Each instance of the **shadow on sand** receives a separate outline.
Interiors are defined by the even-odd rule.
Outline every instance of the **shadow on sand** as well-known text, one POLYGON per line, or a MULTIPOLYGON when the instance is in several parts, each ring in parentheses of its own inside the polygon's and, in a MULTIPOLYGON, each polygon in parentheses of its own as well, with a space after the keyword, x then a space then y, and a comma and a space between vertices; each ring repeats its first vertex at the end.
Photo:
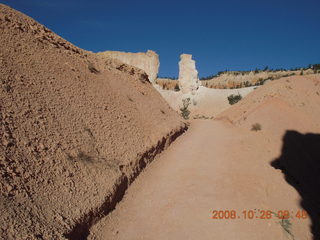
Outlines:
POLYGON ((320 240, 320 134, 314 134, 310 133, 306 134, 301 134, 296 131, 287 131, 283 138, 282 152, 280 157, 271 162, 271 166, 277 169, 281 169, 285 176, 286 181, 298 191, 301 197, 301 207, 308 212, 312 222, 311 231, 312 231, 314 240, 320 240))

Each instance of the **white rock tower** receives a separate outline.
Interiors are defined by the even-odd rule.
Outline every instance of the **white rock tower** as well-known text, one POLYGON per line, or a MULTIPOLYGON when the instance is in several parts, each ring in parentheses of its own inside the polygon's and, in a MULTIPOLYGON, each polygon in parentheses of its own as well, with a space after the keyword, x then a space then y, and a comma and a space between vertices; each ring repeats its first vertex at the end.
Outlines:
POLYGON ((179 63, 179 86, 182 93, 188 93, 195 94, 196 90, 198 89, 200 84, 199 83, 198 71, 196 69, 195 62, 196 61, 192 60, 192 55, 188 54, 181 54, 180 59, 181 59, 179 63))

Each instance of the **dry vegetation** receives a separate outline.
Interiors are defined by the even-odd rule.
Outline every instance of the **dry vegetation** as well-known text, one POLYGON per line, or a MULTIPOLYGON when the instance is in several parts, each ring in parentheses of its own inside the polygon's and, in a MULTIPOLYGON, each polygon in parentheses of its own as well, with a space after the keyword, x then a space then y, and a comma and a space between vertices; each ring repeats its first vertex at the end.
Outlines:
MULTIPOLYGON (((267 81, 271 81, 279 79, 283 77, 287 77, 297 75, 320 74, 319 64, 315 64, 315 65, 308 68, 296 70, 267 70, 245 71, 230 71, 222 72, 214 76, 203 78, 201 80, 201 85, 208 88, 221 89, 235 89, 253 86, 258 86, 262 85, 267 81)), ((156 81, 157 84, 161 86, 162 89, 167 90, 172 90, 176 91, 178 84, 177 79, 163 78, 158 78, 156 81)))
MULTIPOLYGON (((209 77, 201 81, 201 85, 209 88, 226 89, 231 89, 263 85, 267 81, 277 80, 281 78, 286 77, 297 75, 306 75, 319 73, 320 71, 317 67, 310 67, 310 68, 295 70, 269 70, 243 71, 232 71, 222 72, 215 76, 209 77)), ((313 66, 318 66, 317 64, 313 66)))
POLYGON ((177 91, 179 87, 179 85, 178 80, 176 80, 165 78, 160 78, 156 79, 156 84, 157 84, 164 90, 168 90, 177 91))

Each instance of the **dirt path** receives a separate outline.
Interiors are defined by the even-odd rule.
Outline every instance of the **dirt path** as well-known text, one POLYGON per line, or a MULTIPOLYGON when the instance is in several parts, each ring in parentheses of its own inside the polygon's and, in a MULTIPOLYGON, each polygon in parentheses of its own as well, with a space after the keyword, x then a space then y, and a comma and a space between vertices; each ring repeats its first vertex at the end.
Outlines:
POLYGON ((237 128, 220 121, 200 120, 192 123, 190 129, 174 143, 141 174, 129 189, 123 200, 112 213, 93 227, 89 239, 235 239, 239 240, 258 239, 311 239, 309 231, 309 220, 290 219, 291 228, 286 227, 274 216, 270 219, 258 219, 263 214, 258 210, 270 210, 274 212, 281 210, 287 210, 294 212, 300 209, 299 204, 299 197, 295 190, 286 183, 281 173, 270 166, 270 162, 280 154, 281 142, 271 142, 263 132, 255 132, 237 128), (237 219, 212 219, 212 210, 237 210, 237 219), (252 210, 256 212, 254 219, 244 219, 243 210, 252 210))

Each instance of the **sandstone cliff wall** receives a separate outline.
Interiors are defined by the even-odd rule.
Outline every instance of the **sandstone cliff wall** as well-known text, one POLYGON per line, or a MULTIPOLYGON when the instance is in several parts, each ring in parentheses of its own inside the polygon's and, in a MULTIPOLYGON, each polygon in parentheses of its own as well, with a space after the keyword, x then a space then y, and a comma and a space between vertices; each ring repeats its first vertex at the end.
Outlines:
POLYGON ((137 67, 145 71, 147 74, 151 83, 154 83, 156 78, 157 78, 158 73, 160 64, 159 61, 159 57, 157 53, 151 50, 149 50, 145 53, 140 52, 138 53, 123 52, 115 51, 107 51, 98 53, 96 54, 104 58, 111 58, 119 60, 123 62, 124 63, 137 67))

